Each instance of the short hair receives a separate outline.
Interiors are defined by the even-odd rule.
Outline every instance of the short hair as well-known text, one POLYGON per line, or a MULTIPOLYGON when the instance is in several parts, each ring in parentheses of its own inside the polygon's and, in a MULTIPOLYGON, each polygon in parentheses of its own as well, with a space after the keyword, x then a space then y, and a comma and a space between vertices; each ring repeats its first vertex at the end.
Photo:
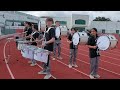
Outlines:
POLYGON ((36 24, 31 25, 34 26, 32 27, 38 31, 38 25, 36 24))
POLYGON ((75 28, 71 28, 71 30, 75 30, 73 31, 77 32, 77 29, 75 28))
POLYGON ((55 23, 59 22, 60 23, 59 21, 55 21, 55 23))
POLYGON ((31 23, 26 21, 25 23, 29 25, 29 26, 33 26, 32 25, 31 23))
POLYGON ((97 29, 96 28, 92 28, 93 31, 94 29, 97 33, 97 29))
POLYGON ((54 23, 53 18, 47 18, 46 21, 47 22, 48 21, 52 21, 50 22, 54 23))

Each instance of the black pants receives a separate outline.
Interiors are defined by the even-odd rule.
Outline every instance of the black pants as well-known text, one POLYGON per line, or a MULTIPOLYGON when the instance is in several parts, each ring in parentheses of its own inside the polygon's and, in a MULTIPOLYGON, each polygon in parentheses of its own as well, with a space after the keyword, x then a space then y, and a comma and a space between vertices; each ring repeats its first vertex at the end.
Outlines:
MULTIPOLYGON (((16 40, 16 48, 18 46, 18 42, 16 40)), ((16 37, 16 39, 19 39, 19 37, 16 37)))

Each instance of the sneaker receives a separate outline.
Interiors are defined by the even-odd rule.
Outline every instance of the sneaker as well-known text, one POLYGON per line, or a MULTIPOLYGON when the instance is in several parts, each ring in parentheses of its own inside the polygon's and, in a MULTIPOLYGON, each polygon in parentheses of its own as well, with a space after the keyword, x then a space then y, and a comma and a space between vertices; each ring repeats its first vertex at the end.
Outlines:
POLYGON ((55 60, 55 58, 51 59, 54 60, 55 60))
POLYGON ((28 61, 28 63, 32 63, 32 61, 28 61))
POLYGON ((94 76, 96 78, 100 78, 100 76, 98 74, 94 76))
POLYGON ((61 60, 64 58, 60 57, 56 57, 61 60))
POLYGON ((51 74, 47 74, 44 78, 45 79, 50 79, 50 78, 52 75, 51 74))
POLYGON ((79 67, 75 64, 71 65, 74 67, 79 67))
POLYGON ((46 74, 48 73, 44 71, 40 71, 40 72, 37 73, 39 74, 46 74))
POLYGON ((68 68, 72 68, 72 65, 71 64, 67 65, 70 67, 68 68))
POLYGON ((37 64, 35 63, 36 64, 33 63, 29 65, 31 66, 35 66, 37 64))
POLYGON ((89 75, 90 79, 94 79, 96 78, 92 75, 89 75))

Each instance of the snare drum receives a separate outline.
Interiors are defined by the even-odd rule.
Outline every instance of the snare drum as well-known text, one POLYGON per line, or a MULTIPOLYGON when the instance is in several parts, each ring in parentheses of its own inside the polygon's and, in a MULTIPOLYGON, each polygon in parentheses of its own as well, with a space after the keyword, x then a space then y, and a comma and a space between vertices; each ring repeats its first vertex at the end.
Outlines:
POLYGON ((79 44, 83 45, 87 44, 89 36, 88 37, 87 33, 83 32, 79 32, 80 38, 80 43, 79 44))
POLYGON ((103 50, 112 49, 116 47, 118 41, 114 35, 102 35, 104 36, 100 36, 97 40, 97 45, 100 50, 103 50))
POLYGON ((24 48, 26 41, 18 41, 18 45, 17 48, 18 50, 22 50, 24 48))
POLYGON ((47 63, 48 61, 48 57, 49 53, 48 50, 45 50, 41 48, 39 48, 35 50, 34 55, 34 59, 41 62, 47 63))
POLYGON ((20 51, 22 52, 21 53, 24 58, 33 59, 34 59, 34 52, 37 48, 37 47, 30 45, 26 45, 24 49, 20 51))

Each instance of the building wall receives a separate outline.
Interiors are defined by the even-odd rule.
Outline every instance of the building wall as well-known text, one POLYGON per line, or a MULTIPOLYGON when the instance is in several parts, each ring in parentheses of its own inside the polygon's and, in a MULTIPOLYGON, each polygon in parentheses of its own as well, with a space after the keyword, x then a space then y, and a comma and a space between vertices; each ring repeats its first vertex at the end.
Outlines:
POLYGON ((72 26, 75 27, 84 27, 88 26, 89 20, 89 16, 87 15, 74 14, 72 14, 72 26), (75 24, 75 20, 79 20, 77 19, 85 20, 86 24, 84 25, 80 24, 76 25, 78 24, 75 24))
POLYGON ((38 23, 39 19, 39 17, 34 16, 30 15, 15 11, 0 11, 0 27, 5 27, 5 29, 7 31, 3 31, 4 29, 3 29, 0 31, 5 33, 3 34, 7 33, 8 35, 9 31, 11 34, 12 32, 15 33, 12 31, 15 31, 15 29, 23 29, 23 27, 17 25, 20 23, 16 21, 19 21, 22 22, 26 21, 36 23, 38 23), (6 24, 7 22, 5 21, 10 21, 8 20, 15 21, 17 22, 13 24, 15 25, 15 27, 13 26, 9 26, 11 25, 6 26, 6 24))
MULTIPOLYGON (((90 26, 88 26, 89 29, 91 29, 91 28, 97 28, 99 32, 102 32, 102 30, 105 30, 105 33, 116 33, 116 30, 119 30, 119 32, 120 32, 120 22, 112 22, 112 21, 93 21, 90 23, 90 26)), ((119 34, 120 34, 120 33, 119 34)))

